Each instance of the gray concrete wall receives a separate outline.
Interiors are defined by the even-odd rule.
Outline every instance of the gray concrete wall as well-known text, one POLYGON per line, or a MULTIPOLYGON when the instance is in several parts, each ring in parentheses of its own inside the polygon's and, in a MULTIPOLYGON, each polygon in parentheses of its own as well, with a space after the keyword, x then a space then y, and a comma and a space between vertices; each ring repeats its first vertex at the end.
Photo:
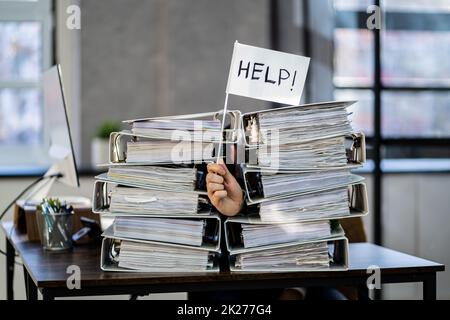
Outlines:
MULTIPOLYGON (((81 113, 82 167, 88 167, 90 157, 90 142, 99 124, 105 120, 120 120, 138 117, 213 111, 221 109, 223 104, 229 65, 234 41, 265 47, 269 47, 269 0, 185 0, 181 1, 171 0, 97 0, 93 1, 81 0, 81 113)), ((233 97, 228 106, 246 110, 261 109, 266 103, 233 97)))

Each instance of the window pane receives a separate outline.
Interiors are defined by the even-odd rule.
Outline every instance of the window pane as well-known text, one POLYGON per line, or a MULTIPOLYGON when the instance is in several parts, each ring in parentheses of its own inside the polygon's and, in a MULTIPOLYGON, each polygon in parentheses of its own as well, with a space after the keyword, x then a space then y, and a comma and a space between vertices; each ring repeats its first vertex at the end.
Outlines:
POLYGON ((41 142, 42 120, 40 91, 37 89, 0 89, 0 145, 5 146, 5 145, 34 144, 41 142))
POLYGON ((435 0, 431 1, 417 0, 387 0, 382 2, 385 20, 385 26, 382 30, 382 61, 383 65, 382 80, 386 85, 397 86, 450 86, 450 60, 448 56, 450 51, 450 1, 435 0))
POLYGON ((337 10, 344 10, 359 11, 363 11, 365 12, 369 6, 373 4, 375 2, 372 0, 334 0, 334 5, 337 10))
POLYGON ((373 92, 370 90, 360 90, 340 89, 335 91, 334 95, 336 100, 357 100, 358 102, 351 106, 348 111, 352 113, 350 117, 352 122, 352 126, 355 130, 359 130, 364 132, 366 136, 373 136, 373 92))
POLYGON ((450 1, 446 0, 386 0, 382 0, 382 6, 390 11, 415 12, 450 12, 450 1))
POLYGON ((38 22, 0 22, 0 81, 15 81, 17 80, 38 81, 41 70, 42 53, 41 48, 42 44, 41 31, 41 24, 38 22))
POLYGON ((431 138, 442 137, 450 137, 450 96, 448 92, 429 92, 387 91, 382 94, 382 132, 383 136, 396 138, 401 137, 427 137, 431 138))
POLYGON ((373 82, 373 34, 369 30, 359 29, 345 29, 335 29, 334 37, 335 41, 335 50, 334 65, 335 69, 334 80, 335 85, 340 86, 370 86, 373 82))
POLYGON ((385 85, 412 86, 450 86, 450 32, 414 31, 388 31, 383 33, 382 58, 383 68, 382 75, 382 79, 385 85))

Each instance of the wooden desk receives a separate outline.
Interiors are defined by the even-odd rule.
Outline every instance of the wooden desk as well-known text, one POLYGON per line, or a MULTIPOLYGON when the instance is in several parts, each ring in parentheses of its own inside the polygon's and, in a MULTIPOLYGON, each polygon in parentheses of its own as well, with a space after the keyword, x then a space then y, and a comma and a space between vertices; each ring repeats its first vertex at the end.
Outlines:
POLYGON ((152 293, 210 291, 279 288, 317 286, 333 287, 338 286, 353 286, 365 289, 368 275, 366 269, 373 264, 381 268, 381 283, 423 282, 423 299, 436 299, 436 273, 445 269, 444 265, 367 243, 349 244, 350 266, 348 271, 330 272, 262 273, 232 273, 224 271, 217 274, 202 273, 166 274, 102 272, 99 266, 100 254, 99 246, 78 246, 72 252, 56 253, 44 251, 39 244, 27 242, 25 236, 16 233, 11 222, 1 224, 7 240, 7 298, 13 300, 13 289, 14 257, 16 252, 22 257, 28 299, 32 300, 37 299, 37 290, 41 291, 44 299, 54 299, 55 297, 128 294, 133 295, 144 295, 152 293), (66 283, 68 276, 66 270, 69 265, 78 265, 81 270, 81 289, 68 290, 66 283))

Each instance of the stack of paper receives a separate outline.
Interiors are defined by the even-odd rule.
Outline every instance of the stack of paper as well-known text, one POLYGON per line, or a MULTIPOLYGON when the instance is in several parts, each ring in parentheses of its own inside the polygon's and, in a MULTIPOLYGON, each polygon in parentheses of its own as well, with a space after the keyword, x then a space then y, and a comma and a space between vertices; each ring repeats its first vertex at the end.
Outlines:
POLYGON ((169 214, 173 215, 178 214, 195 214, 198 212, 200 199, 201 199, 197 193, 190 192, 178 193, 175 195, 173 192, 139 188, 123 187, 119 186, 114 188, 110 195, 110 211, 124 214, 143 215, 160 215, 169 214))
POLYGON ((354 103, 350 101, 334 102, 313 104, 252 112, 243 115, 242 123, 246 140, 246 145, 249 151, 247 162, 249 166, 279 170, 314 170, 334 168, 343 168, 355 160, 350 158, 346 151, 347 147, 345 143, 346 138, 352 137, 352 130, 346 108, 354 103))
POLYGON ((268 223, 273 222, 277 223, 282 222, 296 221, 316 219, 326 219, 350 216, 349 204, 349 200, 347 187, 327 191, 297 196, 276 200, 263 201, 259 206, 259 216, 262 221, 268 223))
POLYGON ((344 138, 340 137, 336 138, 331 138, 303 143, 280 144, 275 148, 259 148, 256 153, 258 166, 265 168, 314 168, 318 169, 328 167, 332 164, 341 167, 347 165, 346 148, 345 150, 344 138))
MULTIPOLYGON (((126 186, 118 186, 112 187, 107 199, 94 199, 94 203, 106 203, 107 209, 102 214, 115 216, 111 227, 104 232, 105 239, 102 248, 102 269, 108 271, 120 271, 133 270, 163 272, 182 271, 188 272, 197 271, 216 271, 218 255, 220 251, 220 217, 210 214, 210 210, 205 213, 201 213, 200 206, 208 207, 209 205, 205 197, 196 192, 176 192, 126 186), (119 241, 121 245, 113 252, 111 247, 107 246, 108 240, 119 241), (176 252, 179 256, 167 258, 169 252, 176 252), (191 257, 194 261, 184 261, 191 257)), ((98 181, 97 183, 109 185, 108 181, 98 181)))
POLYGON ((167 166, 163 167, 159 166, 118 166, 116 167, 110 167, 107 173, 107 178, 120 183, 141 185, 158 189, 188 191, 194 191, 196 186, 197 176, 197 169, 194 167, 185 167, 167 166))
MULTIPOLYGON (((94 186, 93 211, 114 219, 111 226, 104 231, 103 236, 101 264, 102 269, 108 271, 192 272, 197 271, 218 271, 218 258, 220 254, 220 244, 221 228, 219 215, 213 212, 204 185, 206 173, 206 160, 211 161, 214 155, 214 142, 219 140, 222 134, 220 121, 214 117, 208 120, 198 120, 199 115, 186 115, 178 119, 171 117, 153 118, 125 121, 131 125, 131 131, 124 131, 110 134, 110 160, 108 172, 97 176, 94 186)), ((234 118, 239 113, 233 112, 234 118)))
POLYGON ((149 164, 172 163, 201 163, 202 161, 211 160, 214 154, 214 143, 197 143, 189 141, 151 140, 146 140, 144 141, 132 141, 127 143, 127 157, 126 161, 129 163, 145 163, 149 164))
POLYGON ((311 141, 331 137, 344 136, 351 133, 351 127, 346 108, 352 104, 352 102, 330 102, 332 103, 316 104, 293 107, 288 107, 244 114, 244 124, 250 144, 287 144, 311 141))
POLYGON ((233 269, 235 271, 263 270, 268 271, 320 270, 329 268, 331 259, 329 243, 340 239, 340 250, 336 251, 337 258, 332 268, 344 269, 347 267, 345 255, 347 243, 342 229, 336 219, 351 217, 352 197, 348 194, 354 184, 362 183, 362 178, 352 174, 350 170, 356 165, 363 164, 365 152, 361 157, 355 157, 357 148, 363 148, 365 143, 356 144, 346 108, 354 102, 330 102, 251 112, 243 115, 242 124, 246 139, 246 165, 241 167, 246 190, 248 209, 241 217, 229 218, 226 223, 225 232, 233 269), (354 142, 348 146, 348 137, 354 142))
POLYGON ((325 190, 331 188, 329 187, 347 185, 353 182, 353 177, 348 170, 338 170, 336 171, 322 171, 302 173, 284 173, 278 174, 262 173, 261 180, 263 187, 264 197, 269 198, 282 195, 307 193, 322 189, 325 190))
POLYGON ((180 217, 165 215, 165 218, 148 216, 137 217, 133 216, 119 216, 115 218, 111 226, 106 229, 103 234, 104 239, 102 245, 101 268, 106 271, 132 271, 169 272, 218 271, 218 259, 220 252, 220 218, 216 215, 205 216, 200 218, 193 216, 180 217))
POLYGON ((205 233, 205 221, 196 219, 175 219, 136 217, 119 217, 114 220, 113 227, 114 236, 118 238, 122 238, 137 239, 164 242, 182 244, 194 246, 201 246, 203 242, 203 238, 205 233))
POLYGON ((312 222, 300 222, 277 224, 242 224, 242 231, 243 243, 245 248, 251 248, 275 244, 292 242, 305 241, 330 237, 331 236, 330 225, 329 221, 314 221, 312 222))
POLYGON ((230 132, 223 133, 217 115, 200 123, 196 119, 203 115, 139 119, 127 121, 131 126, 131 130, 112 134, 110 140, 110 167, 108 173, 98 177, 94 187, 93 208, 102 214, 112 216, 116 219, 111 228, 105 231, 102 249, 102 269, 107 270, 167 272, 204 271, 216 271, 220 247, 220 218, 211 213, 211 206, 201 183, 206 173, 198 170, 214 159, 214 143, 224 136, 228 142, 238 141, 237 127, 245 138, 246 163, 241 166, 248 207, 246 214, 228 219, 225 224, 225 233, 230 254, 230 267, 232 271, 260 271, 345 270, 347 266, 347 241, 336 219, 354 216, 356 207, 361 208, 356 216, 367 212, 366 190, 361 177, 351 174, 351 169, 364 163, 365 155, 364 134, 353 134, 346 108, 354 102, 331 102, 266 110, 241 115, 235 111, 231 112, 230 132))
POLYGON ((254 270, 269 271, 267 270, 277 271, 311 269, 328 269, 330 265, 330 256, 327 241, 321 241, 319 242, 307 243, 293 246, 289 246, 271 249, 247 252, 236 255, 235 267, 243 271, 250 270, 254 270))
MULTIPOLYGON (((103 234, 102 255, 101 268, 106 271, 134 271, 171 272, 218 271, 218 258, 220 251, 220 239, 221 229, 219 216, 211 213, 210 209, 199 211, 202 205, 206 207, 210 206, 205 197, 200 195, 196 192, 177 192, 156 190, 125 186, 115 186, 109 193, 109 199, 95 199, 97 192, 94 192, 94 203, 106 203, 107 209, 101 212, 106 215, 115 217, 113 223, 103 234), (118 246, 113 247, 110 243, 119 242, 118 246)), ((112 184, 105 181, 99 181, 95 184, 112 184)))
POLYGON ((212 120, 180 119, 144 119, 131 122, 132 127, 131 131, 138 139, 127 142, 127 153, 126 162, 131 163, 146 163, 151 164, 174 163, 190 163, 194 162, 199 163, 213 159, 214 151, 214 146, 213 142, 219 142, 222 134, 220 121, 216 119, 212 120))
POLYGON ((120 252, 117 258, 118 262, 118 267, 131 270, 135 270, 145 272, 175 272, 198 271, 205 271, 213 268, 215 256, 207 251, 198 250, 183 248, 166 246, 153 243, 145 243, 129 241, 122 241, 120 247, 120 252))
POLYGON ((199 141, 212 141, 217 142, 220 140, 221 130, 221 124, 220 120, 204 120, 182 119, 156 119, 150 120, 136 121, 132 123, 132 133, 136 135, 140 135, 157 139, 176 140, 185 140, 188 136, 190 141, 194 140, 199 141), (181 133, 181 135, 179 131, 185 131, 181 133))

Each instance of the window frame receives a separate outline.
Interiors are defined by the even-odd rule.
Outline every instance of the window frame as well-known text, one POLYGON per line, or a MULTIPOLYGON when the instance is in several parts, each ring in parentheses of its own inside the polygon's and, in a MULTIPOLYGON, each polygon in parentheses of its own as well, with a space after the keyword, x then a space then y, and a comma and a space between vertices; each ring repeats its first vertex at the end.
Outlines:
MULTIPOLYGON (((54 60, 54 33, 53 0, 35 0, 31 1, 17 0, 4 0, 0 2, 0 22, 39 22, 41 25, 42 48, 41 57, 41 67, 43 71, 51 67, 54 60)), ((6 146, 0 144, 0 154, 3 155, 0 159, 0 175, 19 175, 38 174, 44 172, 50 164, 49 158, 43 147, 48 143, 48 136, 45 127, 43 123, 42 135, 43 133, 42 142, 38 144, 30 146, 31 145, 6 146)), ((19 80, 7 81, 0 81, 0 89, 9 88, 15 89, 28 88, 41 88, 41 84, 40 79, 33 81, 23 81, 19 80)), ((44 111, 43 106, 41 115, 44 111)))
MULTIPOLYGON (((367 86, 343 85, 334 85, 334 90, 368 90, 372 91, 374 99, 373 111, 375 115, 379 111, 381 120, 381 112, 382 106, 381 96, 384 92, 389 91, 400 92, 404 91, 417 92, 441 92, 450 91, 450 86, 446 85, 438 86, 434 85, 428 86, 424 86, 388 85, 384 84, 381 78, 382 58, 382 53, 381 48, 383 39, 380 30, 374 29, 374 45, 372 49, 374 58, 374 76, 373 83, 367 86), (379 70, 375 70, 377 62, 379 65, 379 70), (374 102, 379 99, 379 103, 374 102)), ((441 146, 450 145, 450 137, 430 137, 417 137, 413 138, 407 137, 383 137, 381 130, 381 123, 375 123, 379 121, 374 121, 374 136, 367 137, 368 143, 372 144, 376 134, 375 126, 380 126, 379 136, 381 147, 390 146, 414 145, 425 146, 441 146)), ((346 15, 357 13, 358 18, 356 24, 351 23, 347 25, 337 25, 336 28, 362 29, 366 29, 366 21, 369 15, 360 8, 356 10, 341 10, 342 18, 337 20, 344 20, 346 15)), ((406 31, 417 30, 415 27, 407 28, 405 24, 393 26, 394 30, 402 30, 406 31)), ((378 0, 373 3, 381 8, 382 15, 382 22, 386 21, 386 12, 383 11, 382 3, 378 0)), ((391 12, 388 14, 405 16, 409 14, 419 15, 422 13, 398 12, 391 12)), ((446 13, 426 12, 421 15, 439 15, 442 19, 443 14, 449 17, 450 13, 446 13)), ((383 28, 391 28, 383 24, 383 28)), ((395 20, 393 17, 387 21, 395 20)), ((433 31, 430 28, 425 31, 433 31)))
MULTIPOLYGON (((385 85, 382 81, 382 41, 381 30, 373 29, 373 48, 374 52, 373 56, 373 83, 369 86, 337 86, 333 83, 335 89, 371 90, 374 98, 373 103, 373 115, 374 133, 372 137, 367 137, 367 144, 372 146, 373 150, 373 159, 370 171, 373 175, 373 224, 374 242, 379 245, 383 244, 382 196, 382 179, 384 174, 392 172, 385 168, 389 167, 389 163, 382 160, 382 149, 389 146, 401 147, 402 146, 414 146, 439 147, 443 150, 450 145, 450 137, 440 138, 428 138, 424 137, 408 138, 403 137, 395 138, 383 137, 381 132, 382 108, 382 93, 386 91, 436 91, 450 91, 450 86, 401 86, 385 85)), ((367 13, 359 10, 349 10, 358 14, 358 22, 355 28, 362 29, 366 28, 367 13)), ((449 172, 450 170, 444 166, 436 169, 431 166, 428 171, 420 170, 394 171, 395 173, 426 172, 449 172)), ((372 4, 378 6, 381 10, 382 18, 382 22, 385 22, 385 11, 380 0, 374 0, 372 4)), ((335 10, 336 17, 339 10, 335 10)), ((388 27, 382 23, 383 27, 388 27)))

